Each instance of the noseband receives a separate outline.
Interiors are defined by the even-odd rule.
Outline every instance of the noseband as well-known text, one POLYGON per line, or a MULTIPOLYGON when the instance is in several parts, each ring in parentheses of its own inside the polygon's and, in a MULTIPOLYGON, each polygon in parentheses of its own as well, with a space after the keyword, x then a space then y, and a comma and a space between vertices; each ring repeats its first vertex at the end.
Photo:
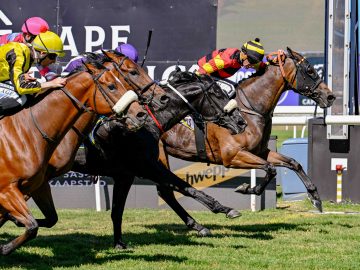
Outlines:
POLYGON ((113 65, 117 71, 124 79, 129 85, 135 88, 134 90, 138 93, 139 97, 139 103, 142 104, 150 104, 154 97, 154 90, 152 90, 152 94, 148 97, 144 97, 144 93, 153 85, 156 83, 153 81, 142 87, 141 87, 120 69, 128 57, 126 56, 125 55, 118 65, 112 58, 110 58, 112 62, 113 65))

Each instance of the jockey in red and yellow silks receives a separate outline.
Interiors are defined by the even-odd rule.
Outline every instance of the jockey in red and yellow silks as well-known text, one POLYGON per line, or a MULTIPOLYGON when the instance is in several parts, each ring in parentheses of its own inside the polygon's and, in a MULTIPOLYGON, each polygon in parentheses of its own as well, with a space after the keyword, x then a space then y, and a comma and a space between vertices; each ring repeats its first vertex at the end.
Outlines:
POLYGON ((236 48, 229 48, 216 50, 198 60, 198 64, 199 68, 197 72, 199 74, 207 74, 222 79, 230 77, 236 73, 242 66, 248 68, 253 67, 257 69, 262 67, 266 64, 261 64, 264 56, 264 49, 260 42, 260 41, 257 37, 255 40, 249 41, 243 44, 241 50, 236 48))

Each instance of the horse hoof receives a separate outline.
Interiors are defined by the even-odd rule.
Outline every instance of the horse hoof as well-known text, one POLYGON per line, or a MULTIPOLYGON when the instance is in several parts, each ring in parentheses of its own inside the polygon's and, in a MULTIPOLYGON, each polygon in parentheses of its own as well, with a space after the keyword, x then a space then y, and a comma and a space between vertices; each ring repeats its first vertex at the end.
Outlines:
POLYGON ((127 245, 123 242, 119 241, 119 242, 115 244, 114 248, 119 250, 123 250, 127 249, 127 245))
POLYGON ((211 235, 211 231, 209 229, 205 228, 204 228, 198 232, 198 235, 202 237, 210 236, 211 235))
POLYGON ((0 254, 3 255, 8 255, 13 251, 12 246, 11 244, 6 244, 8 245, 0 245, 0 254))
POLYGON ((233 209, 229 211, 226 215, 227 218, 233 219, 241 216, 241 213, 238 211, 233 209))
POLYGON ((320 213, 324 212, 323 211, 322 206, 322 202, 319 200, 311 200, 312 203, 315 208, 317 208, 320 213))
POLYGON ((248 192, 249 187, 250 189, 250 185, 246 183, 239 185, 235 190, 235 192, 243 194, 247 194, 248 192))

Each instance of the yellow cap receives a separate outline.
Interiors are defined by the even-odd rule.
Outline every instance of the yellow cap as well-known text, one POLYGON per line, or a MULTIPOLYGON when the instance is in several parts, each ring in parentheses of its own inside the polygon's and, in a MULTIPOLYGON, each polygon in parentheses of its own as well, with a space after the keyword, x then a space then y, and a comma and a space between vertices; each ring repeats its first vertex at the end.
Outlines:
POLYGON ((62 57, 66 54, 63 50, 63 43, 60 38, 56 33, 50 31, 46 31, 46 32, 38 34, 32 43, 33 46, 36 50, 49 53, 54 53, 58 55, 60 57, 62 57))

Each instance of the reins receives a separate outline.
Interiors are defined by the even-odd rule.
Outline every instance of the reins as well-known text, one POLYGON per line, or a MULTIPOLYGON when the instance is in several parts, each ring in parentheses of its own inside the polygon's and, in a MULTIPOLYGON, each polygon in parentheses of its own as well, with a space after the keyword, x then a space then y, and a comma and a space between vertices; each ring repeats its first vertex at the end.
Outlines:
MULTIPOLYGON (((70 99, 72 103, 80 112, 84 112, 85 111, 90 113, 93 112, 93 111, 85 106, 85 104, 81 103, 70 91, 65 88, 67 87, 60 88, 60 90, 70 99)), ((103 69, 96 77, 92 76, 92 78, 97 87, 95 90, 94 95, 94 107, 96 108, 95 102, 96 90, 99 89, 101 93, 107 102, 110 104, 109 101, 110 97, 104 92, 106 92, 102 87, 98 81, 101 76, 107 71, 110 71, 107 69, 103 69)), ((35 126, 40 133, 43 138, 50 143, 55 143, 58 141, 57 140, 48 136, 42 129, 36 120, 33 114, 32 110, 32 106, 30 106, 30 114, 33 122, 35 126)), ((116 103, 111 100, 111 102, 116 103)))

